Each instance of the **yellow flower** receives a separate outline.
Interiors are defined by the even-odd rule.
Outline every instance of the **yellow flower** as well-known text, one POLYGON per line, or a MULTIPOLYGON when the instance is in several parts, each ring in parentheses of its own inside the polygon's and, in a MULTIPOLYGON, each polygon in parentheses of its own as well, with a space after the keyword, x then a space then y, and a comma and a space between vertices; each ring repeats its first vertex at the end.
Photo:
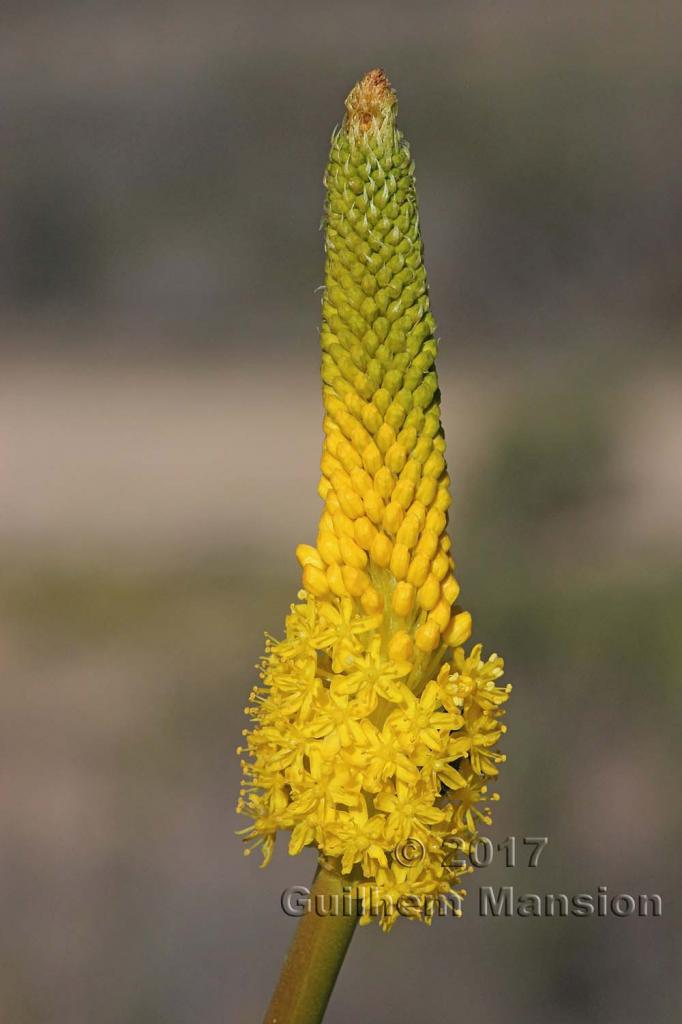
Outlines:
POLYGON ((361 862, 364 876, 371 877, 380 868, 389 866, 385 849, 385 817, 379 813, 369 817, 366 801, 363 799, 360 805, 351 812, 341 812, 336 822, 329 827, 329 851, 341 859, 341 869, 344 874, 350 873, 356 863, 361 862))
POLYGON ((501 719, 510 688, 497 686, 504 662, 495 655, 483 662, 479 644, 467 655, 462 647, 471 634, 471 616, 456 603, 460 595, 446 526, 450 497, 435 364, 435 326, 430 310, 418 220, 413 166, 406 143, 395 126, 396 98, 382 71, 367 74, 348 96, 344 125, 334 134, 326 175, 326 268, 321 330, 324 431, 319 492, 324 503, 315 544, 298 545, 303 588, 287 616, 283 640, 267 639, 260 684, 252 691, 243 760, 244 784, 238 807, 253 822, 242 832, 269 860, 278 831, 290 832, 289 853, 313 844, 356 888, 379 896, 377 915, 385 929, 402 913, 395 905, 399 896, 409 897, 409 914, 429 922, 434 912, 427 898, 454 892, 465 869, 449 856, 454 838, 466 850, 481 823, 490 823, 485 784, 503 759, 496 746, 504 730, 501 719), (419 841, 419 863, 402 863, 399 845, 411 839, 419 841))
POLYGON ((375 806, 386 813, 386 829, 394 840, 394 847, 410 839, 416 839, 421 843, 428 841, 431 827, 441 823, 447 818, 447 811, 434 804, 432 788, 424 783, 423 779, 418 779, 416 784, 411 784, 397 780, 395 785, 386 785, 375 798, 375 806))

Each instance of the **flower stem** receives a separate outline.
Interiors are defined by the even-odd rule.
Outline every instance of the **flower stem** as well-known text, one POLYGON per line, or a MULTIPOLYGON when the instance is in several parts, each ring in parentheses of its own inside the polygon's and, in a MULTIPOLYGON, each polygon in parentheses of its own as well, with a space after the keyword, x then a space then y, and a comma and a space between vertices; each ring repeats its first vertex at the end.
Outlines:
POLYGON ((348 895, 348 880, 321 865, 316 874, 311 892, 310 911, 301 917, 263 1024, 320 1024, 334 985, 358 920, 355 899, 351 902, 348 895))

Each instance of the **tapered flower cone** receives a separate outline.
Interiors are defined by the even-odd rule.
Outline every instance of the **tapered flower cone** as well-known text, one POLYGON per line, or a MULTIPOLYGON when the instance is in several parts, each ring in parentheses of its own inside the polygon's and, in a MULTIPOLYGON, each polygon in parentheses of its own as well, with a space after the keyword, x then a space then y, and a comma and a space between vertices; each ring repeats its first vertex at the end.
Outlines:
POLYGON ((285 638, 268 640, 261 676, 247 711, 253 721, 243 751, 245 783, 238 809, 253 819, 244 836, 262 846, 267 863, 278 831, 288 832, 290 854, 312 845, 360 891, 373 891, 362 920, 377 916, 386 929, 410 900, 407 915, 431 920, 435 897, 454 892, 464 871, 452 848, 467 849, 481 822, 489 823, 487 785, 503 758, 495 746, 505 728, 500 721, 510 687, 497 687, 504 663, 495 655, 483 662, 479 644, 467 655, 462 646, 471 635, 471 616, 457 604, 459 592, 447 529, 450 496, 435 363, 437 347, 424 266, 412 160, 406 143, 396 126, 397 99, 383 71, 370 71, 347 97, 344 124, 334 135, 326 174, 325 233, 326 267, 321 330, 324 432, 319 493, 324 503, 315 544, 298 545, 303 588, 286 621, 285 638))

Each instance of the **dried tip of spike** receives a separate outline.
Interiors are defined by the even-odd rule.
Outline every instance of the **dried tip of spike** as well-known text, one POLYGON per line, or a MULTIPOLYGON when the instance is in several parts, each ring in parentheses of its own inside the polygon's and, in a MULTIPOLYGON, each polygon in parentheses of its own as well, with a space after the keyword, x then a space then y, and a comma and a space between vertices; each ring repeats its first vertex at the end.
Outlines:
POLYGON ((346 100, 346 124, 349 130, 359 134, 380 128, 391 115, 395 115, 397 104, 397 98, 383 69, 376 68, 365 74, 351 91, 346 100))

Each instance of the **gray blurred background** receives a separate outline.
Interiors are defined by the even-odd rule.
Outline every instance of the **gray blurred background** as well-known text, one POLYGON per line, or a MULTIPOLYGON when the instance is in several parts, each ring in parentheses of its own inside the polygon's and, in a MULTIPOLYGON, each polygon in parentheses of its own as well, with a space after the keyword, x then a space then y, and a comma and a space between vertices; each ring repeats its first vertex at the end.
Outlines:
POLYGON ((465 920, 358 932, 329 1009, 329 1022, 536 1021, 558 1024, 673 1020, 680 1003, 674 899, 678 885, 681 619, 682 252, 681 13, 679 2, 269 3, 4 2, 0 41, 2 159, 0 165, 0 574, 2 665, 0 720, 0 1020, 9 1024, 211 1024, 260 1020, 294 923, 278 909, 281 889, 312 876, 312 857, 278 854, 267 872, 242 857, 234 812, 242 711, 267 629, 277 633, 300 580, 293 546, 315 536, 321 421, 318 372, 321 182, 330 133, 357 76, 383 65, 399 93, 402 125, 415 157, 433 305, 442 338, 439 365, 455 502, 451 528, 465 602, 474 614, 476 638, 505 655, 514 689, 494 837, 546 835, 550 841, 536 869, 506 869, 500 857, 472 881, 465 920), (662 919, 489 920, 476 914, 479 883, 537 892, 661 893, 662 919))

